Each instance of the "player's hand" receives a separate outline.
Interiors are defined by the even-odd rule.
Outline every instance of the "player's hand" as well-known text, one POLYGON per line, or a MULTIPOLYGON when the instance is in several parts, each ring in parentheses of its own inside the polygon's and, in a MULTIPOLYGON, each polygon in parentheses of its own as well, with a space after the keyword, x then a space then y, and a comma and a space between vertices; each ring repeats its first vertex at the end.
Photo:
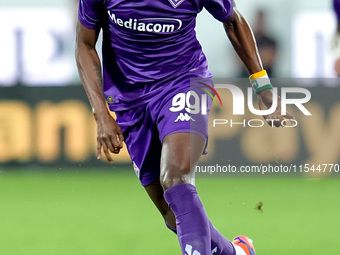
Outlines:
MULTIPOLYGON (((280 97, 278 97, 277 106, 276 110, 272 113, 273 114, 263 116, 263 117, 271 127, 275 126, 276 127, 285 126, 281 123, 284 119, 295 120, 295 119, 292 115, 287 112, 286 111, 286 115, 281 115, 281 102, 280 97)), ((272 107, 273 95, 272 90, 268 89, 263 91, 258 94, 258 101, 260 110, 267 110, 272 107)), ((293 121, 290 121, 292 125, 294 125, 293 121)))
POLYGON ((123 147, 124 137, 120 127, 114 119, 109 113, 98 115, 94 115, 97 123, 97 159, 101 159, 101 151, 102 147, 105 154, 108 162, 113 163, 112 157, 109 152, 116 154, 118 154, 123 147))

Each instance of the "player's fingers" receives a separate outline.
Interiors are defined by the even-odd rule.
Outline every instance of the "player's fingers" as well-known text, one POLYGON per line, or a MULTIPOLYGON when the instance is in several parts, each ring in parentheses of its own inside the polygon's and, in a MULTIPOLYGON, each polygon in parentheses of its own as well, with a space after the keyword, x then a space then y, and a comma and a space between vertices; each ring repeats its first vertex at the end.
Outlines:
POLYGON ((273 117, 272 115, 270 119, 269 117, 270 122, 270 126, 273 127, 280 127, 281 125, 281 118, 278 116, 274 115, 273 117))
POLYGON ((116 149, 112 152, 115 154, 119 154, 120 152, 120 148, 114 148, 116 149))
POLYGON ((102 144, 103 150, 109 163, 113 163, 113 161, 109 152, 109 150, 106 144, 107 143, 104 143, 102 144))
POLYGON ((286 125, 285 118, 282 116, 280 116, 280 120, 279 123, 280 121, 280 126, 278 127, 285 127, 286 125))
POLYGON ((120 128, 118 128, 117 133, 117 140, 120 146, 118 147, 123 148, 123 143, 124 139, 125 139, 123 134, 120 128))
POLYGON ((291 124, 295 129, 297 127, 297 123, 295 118, 291 114, 287 112, 285 116, 284 117, 288 120, 289 120, 291 124))
POLYGON ((110 135, 103 135, 101 138, 103 142, 103 144, 105 144, 108 150, 110 150, 112 153, 114 150, 114 145, 112 144, 111 137, 110 135))
POLYGON ((278 128, 279 127, 281 127, 281 119, 276 120, 274 122, 274 126, 278 128))
POLYGON ((115 136, 113 135, 111 136, 110 137, 110 141, 109 139, 110 144, 111 148, 110 146, 110 150, 112 153, 116 153, 117 155, 117 150, 119 149, 118 145, 119 145, 117 141, 115 136))
POLYGON ((113 145, 114 151, 112 152, 116 152, 123 148, 123 140, 121 139, 125 137, 120 138, 122 137, 120 137, 118 131, 117 134, 111 137, 110 137, 112 145, 113 145))
POLYGON ((98 138, 97 140, 97 148, 96 153, 97 151, 96 155, 97 153, 97 159, 100 160, 101 158, 101 148, 102 146, 100 141, 99 140, 98 138))
POLYGON ((270 122, 269 117, 265 117, 264 115, 265 122, 266 121, 269 126, 272 126, 271 121, 270 122))
POLYGON ((274 121, 273 123, 274 118, 270 115, 266 115, 268 116, 263 116, 263 117, 269 126, 272 127, 274 126, 274 121))
POLYGON ((111 136, 110 139, 111 144, 113 148, 114 149, 110 151, 115 154, 119 154, 120 151, 122 147, 117 140, 117 136, 111 136))

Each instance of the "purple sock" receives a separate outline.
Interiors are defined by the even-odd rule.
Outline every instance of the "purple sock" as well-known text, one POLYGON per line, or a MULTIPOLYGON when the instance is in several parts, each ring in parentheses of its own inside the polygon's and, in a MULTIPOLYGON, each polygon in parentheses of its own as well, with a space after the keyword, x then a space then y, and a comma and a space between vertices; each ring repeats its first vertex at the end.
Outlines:
POLYGON ((196 189, 193 185, 184 183, 172 187, 165 191, 164 197, 172 211, 173 211, 176 218, 177 233, 182 252, 185 255, 211 255, 211 238, 209 221, 204 208, 198 196, 196 189))
POLYGON ((212 252, 213 254, 226 255, 236 255, 236 251, 235 251, 234 247, 230 241, 226 239, 223 235, 218 232, 216 228, 215 229, 210 221, 209 220, 210 225, 211 239, 211 246, 212 252))
MULTIPOLYGON (((218 232, 216 228, 215 229, 209 219, 209 225, 211 236, 211 245, 212 253, 218 254, 221 255, 236 255, 236 253, 233 246, 229 240, 228 240, 222 235, 218 232)), ((166 225, 171 231, 173 231, 176 235, 177 233, 176 229, 174 229, 168 226, 167 222, 166 225)), ((197 195, 196 189, 195 191, 196 195, 197 195)))

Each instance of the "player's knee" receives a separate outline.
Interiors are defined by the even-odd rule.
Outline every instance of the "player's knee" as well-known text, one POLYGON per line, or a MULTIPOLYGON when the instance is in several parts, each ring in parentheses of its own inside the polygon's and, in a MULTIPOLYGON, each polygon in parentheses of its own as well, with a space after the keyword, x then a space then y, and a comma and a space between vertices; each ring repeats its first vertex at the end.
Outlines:
POLYGON ((161 184, 164 190, 165 190, 176 185, 187 182, 187 176, 190 175, 191 171, 191 167, 189 162, 179 164, 179 163, 168 164, 167 166, 162 167, 160 179, 161 184))

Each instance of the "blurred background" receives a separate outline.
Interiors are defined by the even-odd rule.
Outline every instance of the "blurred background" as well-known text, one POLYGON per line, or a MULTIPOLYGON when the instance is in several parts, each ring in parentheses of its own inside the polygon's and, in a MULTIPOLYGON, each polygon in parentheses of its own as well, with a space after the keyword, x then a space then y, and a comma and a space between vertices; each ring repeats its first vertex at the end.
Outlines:
MULTIPOLYGON (((180 254, 175 235, 165 228, 161 217, 147 197, 134 174, 128 153, 125 149, 116 157, 114 166, 95 159, 96 127, 86 95, 78 77, 74 55, 78 0, 1 0, 0 5, 0 255, 36 254, 180 254)), ((296 129, 277 129, 221 126, 216 129, 210 128, 208 155, 202 158, 201 164, 232 163, 236 165, 278 164, 315 165, 340 163, 340 83, 335 70, 336 57, 330 46, 338 24, 331 0, 318 1, 302 0, 245 0, 236 2, 238 8, 253 28, 265 69, 270 73, 273 83, 279 87, 304 87, 311 91, 312 99, 306 106, 313 116, 305 116, 295 107, 288 108, 300 123, 296 129)), ((325 172, 316 171, 315 175, 303 174, 291 176, 304 178, 248 178, 231 178, 227 175, 211 178, 205 175, 198 176, 197 187, 211 219, 217 228, 230 239, 239 234, 247 235, 254 239, 258 254, 337 254, 340 248, 339 235, 340 192, 339 172, 325 172), (264 205, 259 209, 256 205, 260 202, 264 205)), ((231 47, 221 24, 204 10, 198 15, 196 31, 217 83, 229 83, 236 78, 242 83, 249 76, 231 47)), ((230 94, 219 91, 225 108, 214 106, 210 117, 215 119, 231 119, 232 100, 230 94)), ((246 112, 245 119, 257 118, 246 112)))

